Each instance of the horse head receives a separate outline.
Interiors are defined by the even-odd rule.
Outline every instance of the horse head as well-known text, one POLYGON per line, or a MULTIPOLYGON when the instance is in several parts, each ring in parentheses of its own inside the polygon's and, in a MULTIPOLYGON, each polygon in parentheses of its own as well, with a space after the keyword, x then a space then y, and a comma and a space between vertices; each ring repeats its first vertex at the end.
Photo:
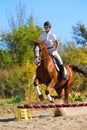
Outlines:
POLYGON ((44 41, 38 40, 39 41, 34 41, 34 51, 35 59, 35 63, 38 67, 40 65, 42 60, 47 56, 48 52, 47 47, 46 49, 45 42, 44 41))

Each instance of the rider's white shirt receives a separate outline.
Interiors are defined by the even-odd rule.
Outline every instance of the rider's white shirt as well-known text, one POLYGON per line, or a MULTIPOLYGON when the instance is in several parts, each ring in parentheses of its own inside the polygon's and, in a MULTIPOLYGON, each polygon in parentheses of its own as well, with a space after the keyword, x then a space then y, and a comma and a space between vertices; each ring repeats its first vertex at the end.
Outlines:
POLYGON ((55 35, 53 33, 49 32, 47 33, 45 32, 41 34, 39 38, 39 40, 45 41, 46 45, 47 48, 54 47, 50 49, 48 50, 50 51, 54 51, 55 45, 56 44, 54 44, 57 39, 55 35))

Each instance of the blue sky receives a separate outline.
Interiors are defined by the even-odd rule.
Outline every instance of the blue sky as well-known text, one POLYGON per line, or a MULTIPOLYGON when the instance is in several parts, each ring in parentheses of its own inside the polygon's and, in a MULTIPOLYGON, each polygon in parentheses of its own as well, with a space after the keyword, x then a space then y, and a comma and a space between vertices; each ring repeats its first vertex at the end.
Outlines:
POLYGON ((71 40, 72 34, 72 26, 76 25, 76 23, 80 21, 84 24, 87 25, 87 0, 0 0, 0 30, 4 30, 8 29, 8 24, 7 15, 13 15, 15 11, 16 4, 19 2, 26 7, 26 16, 28 17, 32 14, 35 20, 35 23, 39 25, 41 27, 43 27, 43 23, 48 20, 51 22, 52 26, 52 27, 51 31, 57 35, 58 39, 62 42, 68 41, 71 40))

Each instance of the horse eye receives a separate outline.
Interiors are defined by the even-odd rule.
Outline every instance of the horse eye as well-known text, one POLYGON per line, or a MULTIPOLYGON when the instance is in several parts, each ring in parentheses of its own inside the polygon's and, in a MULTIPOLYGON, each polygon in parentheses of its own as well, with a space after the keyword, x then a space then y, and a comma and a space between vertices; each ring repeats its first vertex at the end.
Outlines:
POLYGON ((41 48, 39 51, 41 52, 41 48))

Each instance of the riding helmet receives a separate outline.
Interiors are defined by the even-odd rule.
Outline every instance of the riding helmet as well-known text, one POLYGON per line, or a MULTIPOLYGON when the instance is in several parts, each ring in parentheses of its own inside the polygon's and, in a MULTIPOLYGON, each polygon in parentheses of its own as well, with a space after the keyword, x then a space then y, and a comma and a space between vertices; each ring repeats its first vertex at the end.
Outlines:
POLYGON ((51 23, 48 21, 47 20, 44 24, 44 27, 46 27, 46 26, 51 28, 51 23))

